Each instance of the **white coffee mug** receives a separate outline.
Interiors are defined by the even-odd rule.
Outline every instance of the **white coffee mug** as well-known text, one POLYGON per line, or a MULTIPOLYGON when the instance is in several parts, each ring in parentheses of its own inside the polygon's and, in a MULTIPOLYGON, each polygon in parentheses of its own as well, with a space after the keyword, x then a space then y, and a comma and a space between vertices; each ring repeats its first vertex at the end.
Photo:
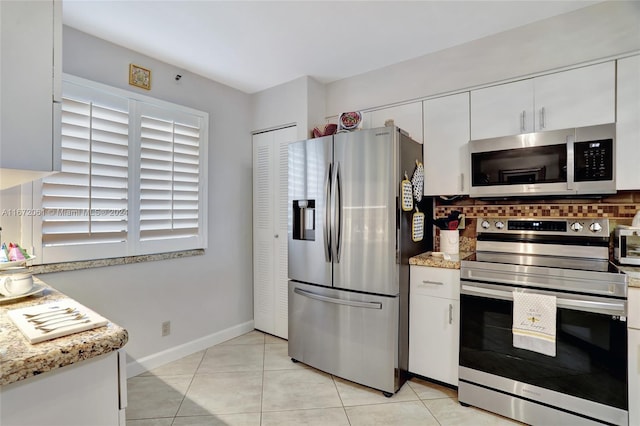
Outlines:
POLYGON ((33 279, 31 274, 14 274, 0 277, 0 294, 7 297, 21 295, 29 292, 33 287, 33 279))

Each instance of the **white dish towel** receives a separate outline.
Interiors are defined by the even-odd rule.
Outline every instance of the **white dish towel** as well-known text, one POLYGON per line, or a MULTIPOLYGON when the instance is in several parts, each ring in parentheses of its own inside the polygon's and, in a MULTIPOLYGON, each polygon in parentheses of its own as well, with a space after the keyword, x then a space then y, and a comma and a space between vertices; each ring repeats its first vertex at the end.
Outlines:
POLYGON ((525 293, 520 291, 513 291, 513 324, 512 328, 513 338, 513 346, 519 348, 537 352, 550 356, 556 356, 556 315, 557 311, 556 302, 556 297, 547 295, 525 293))

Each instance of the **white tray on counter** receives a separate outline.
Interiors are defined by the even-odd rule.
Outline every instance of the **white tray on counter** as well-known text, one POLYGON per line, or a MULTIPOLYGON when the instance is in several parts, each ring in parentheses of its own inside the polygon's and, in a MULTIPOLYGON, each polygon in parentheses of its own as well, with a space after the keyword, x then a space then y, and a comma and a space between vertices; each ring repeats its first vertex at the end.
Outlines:
POLYGON ((61 300, 19 309, 11 310, 7 313, 9 317, 26 338, 32 344, 96 328, 108 324, 108 320, 88 308, 73 300, 61 300), (88 322, 78 322, 50 332, 45 332, 36 328, 36 324, 29 322, 25 314, 29 315, 33 314, 44 313, 57 309, 65 309, 67 308, 74 309, 85 315, 88 322))

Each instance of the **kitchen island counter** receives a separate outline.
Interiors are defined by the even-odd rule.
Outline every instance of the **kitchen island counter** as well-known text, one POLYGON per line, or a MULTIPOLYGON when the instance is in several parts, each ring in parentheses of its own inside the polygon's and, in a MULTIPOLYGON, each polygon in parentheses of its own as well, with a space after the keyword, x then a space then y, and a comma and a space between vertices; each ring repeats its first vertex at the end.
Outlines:
POLYGON ((35 344, 29 342, 9 318, 8 311, 46 303, 70 299, 66 296, 34 277, 34 282, 45 287, 42 293, 12 302, 0 303, 0 386, 4 386, 67 366, 107 354, 122 348, 128 342, 128 334, 125 329, 111 322, 104 326, 35 344))

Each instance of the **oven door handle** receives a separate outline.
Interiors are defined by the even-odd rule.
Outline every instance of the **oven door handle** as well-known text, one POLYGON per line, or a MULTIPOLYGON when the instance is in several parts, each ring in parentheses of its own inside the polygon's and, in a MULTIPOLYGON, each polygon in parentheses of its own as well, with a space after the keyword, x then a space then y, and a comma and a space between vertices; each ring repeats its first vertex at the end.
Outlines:
MULTIPOLYGON (((616 302, 608 301, 582 300, 576 299, 569 299, 561 296, 557 293, 551 292, 540 292, 540 294, 556 295, 556 304, 558 308, 562 308, 582 311, 626 317, 626 301, 621 301, 616 302)), ((513 291, 516 287, 505 287, 506 290, 500 290, 475 286, 462 284, 461 289, 461 294, 481 296, 489 296, 496 299, 507 300, 513 300, 513 291)))

